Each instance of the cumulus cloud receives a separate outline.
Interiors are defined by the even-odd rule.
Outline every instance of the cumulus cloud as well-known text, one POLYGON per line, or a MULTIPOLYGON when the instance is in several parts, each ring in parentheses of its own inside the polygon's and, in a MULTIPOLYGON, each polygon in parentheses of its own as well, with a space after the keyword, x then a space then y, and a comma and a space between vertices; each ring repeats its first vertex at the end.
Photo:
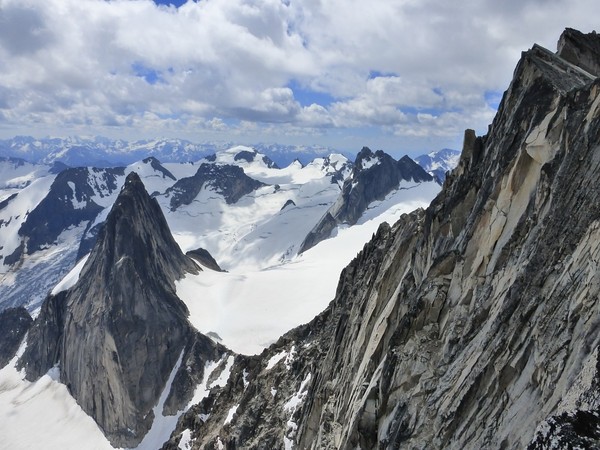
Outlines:
POLYGON ((336 140, 342 134, 357 138, 356 147, 369 143, 358 141, 364 129, 416 146, 442 145, 470 126, 483 131, 493 115, 494 101, 507 86, 520 53, 536 42, 552 49, 565 26, 591 31, 599 11, 596 0, 466 0, 460 3, 435 0, 215 0, 189 1, 178 8, 158 5, 148 0, 0 0, 0 133, 40 134, 40 130, 61 134, 73 132, 100 133, 109 129, 126 136, 168 133, 204 138, 206 132, 225 137, 247 133, 298 137, 336 140), (294 86, 301 86, 321 100, 306 103, 294 86))

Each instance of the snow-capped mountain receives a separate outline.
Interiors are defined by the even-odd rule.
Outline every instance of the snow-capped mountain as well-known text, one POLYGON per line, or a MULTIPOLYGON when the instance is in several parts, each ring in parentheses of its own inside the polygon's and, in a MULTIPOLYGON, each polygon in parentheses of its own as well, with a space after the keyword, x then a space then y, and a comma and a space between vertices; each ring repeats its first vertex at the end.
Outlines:
MULTIPOLYGON (((180 139, 161 139, 130 141, 102 137, 84 138, 78 137, 37 139, 27 136, 18 136, 11 139, 0 140, 0 157, 18 159, 32 163, 51 165, 56 163, 74 167, 82 166, 105 167, 124 166, 152 156, 164 163, 178 162, 185 163, 199 160, 235 147, 232 143, 222 142, 205 142, 200 144, 180 139)), ((298 160, 302 165, 306 165, 315 159, 326 157, 335 152, 331 148, 318 146, 271 144, 260 143, 252 146, 250 153, 256 152, 268 158, 271 162, 279 167, 285 167, 298 160)), ((442 183, 446 172, 453 169, 457 165, 460 152, 450 149, 444 149, 419 156, 414 160, 442 183)), ((346 151, 343 155, 348 159, 354 159, 356 155, 346 151)), ((239 158, 250 157, 242 154, 239 158)))
POLYGON ((375 202, 384 203, 404 203, 399 197, 416 200, 430 197, 438 188, 432 186, 433 178, 411 159, 406 156, 398 161, 380 150, 375 153, 365 146, 357 156, 351 175, 344 183, 340 195, 303 241, 300 252, 304 252, 330 236, 339 225, 351 226, 371 216, 372 212, 366 210, 374 208, 375 202))
POLYGON ((446 177, 446 173, 454 169, 458 164, 460 156, 460 151, 446 148, 438 151, 431 152, 427 154, 416 157, 415 161, 440 182, 443 183, 446 177))
MULTIPOLYGON (((334 234, 298 255, 297 251, 306 233, 356 181, 349 177, 381 168, 438 188, 406 159, 391 161, 382 153, 363 150, 351 172, 341 155, 278 169, 249 148, 237 148, 194 164, 161 164, 153 158, 140 161, 114 175, 117 188, 113 191, 109 172, 80 168, 63 175, 35 167, 22 168, 17 181, 6 184, 8 242, 22 247, 18 264, 59 245, 45 240, 29 255, 29 235, 19 234, 20 227, 46 198, 69 218, 74 210, 90 210, 115 195, 111 205, 77 225, 67 221, 70 232, 103 222, 88 257, 77 264, 44 301, 33 324, 24 308, 0 311, 0 369, 0 435, 6 448, 110 448, 167 449, 282 448, 286 449, 523 448, 534 450, 597 448, 600 441, 600 334, 598 261, 600 257, 599 157, 600 133, 600 36, 566 29, 556 54, 536 45, 523 55, 486 137, 467 129, 460 161, 429 206, 408 212, 408 204, 392 203, 400 189, 370 203, 354 225, 337 223, 334 234), (172 188, 181 179, 194 179, 179 190, 196 196, 171 208, 172 188), (238 172, 258 182, 234 201, 238 172), (88 192, 89 179, 102 179, 88 192), (184 254, 193 249, 198 264, 184 254), (343 260, 361 250, 347 265, 343 260)), ((52 225, 34 221, 44 231, 52 225)))
POLYGON ((44 164, 51 164, 58 161, 73 167, 80 166, 113 167, 117 165, 125 165, 152 156, 163 161, 170 161, 183 162, 193 161, 227 148, 232 145, 225 143, 211 143, 195 144, 185 140, 177 139, 161 139, 130 141, 109 139, 104 137, 83 138, 79 137, 57 138, 44 138, 38 139, 26 136, 19 136, 14 138, 0 141, 0 155, 21 158, 32 162, 44 164))
MULTIPOLYGON (((316 158, 323 158, 335 151, 331 148, 315 145, 294 145, 272 144, 259 143, 251 146, 261 153, 267 155, 280 167, 285 167, 297 160, 304 165, 308 164, 316 158)), ((355 154, 348 152, 342 152, 344 157, 354 160, 355 154)))

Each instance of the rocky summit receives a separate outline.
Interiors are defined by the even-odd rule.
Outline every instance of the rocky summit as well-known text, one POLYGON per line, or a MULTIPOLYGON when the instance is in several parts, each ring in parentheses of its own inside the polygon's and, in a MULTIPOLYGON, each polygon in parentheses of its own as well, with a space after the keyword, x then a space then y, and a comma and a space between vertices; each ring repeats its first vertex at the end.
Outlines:
POLYGON ((598 35, 565 31, 557 54, 537 46, 524 52, 487 135, 466 131, 460 165, 446 179, 442 192, 427 209, 403 216, 394 226, 384 225, 341 275, 337 293, 329 307, 312 322, 288 333, 256 360, 236 359, 228 385, 202 403, 202 420, 193 422, 199 411, 188 411, 164 448, 177 448, 185 436, 186 448, 209 448, 219 444, 226 448, 375 449, 507 449, 600 448, 600 421, 599 308, 600 210, 600 80, 589 69, 600 60, 598 35))
POLYGON ((181 179, 176 182, 173 187, 167 191, 167 196, 170 197, 170 204, 172 211, 183 205, 189 205, 196 197, 202 189, 211 189, 220 194, 222 194, 228 204, 235 203, 243 196, 265 185, 264 184, 247 176, 244 172, 242 168, 231 165, 215 165, 202 163, 194 176, 181 179))

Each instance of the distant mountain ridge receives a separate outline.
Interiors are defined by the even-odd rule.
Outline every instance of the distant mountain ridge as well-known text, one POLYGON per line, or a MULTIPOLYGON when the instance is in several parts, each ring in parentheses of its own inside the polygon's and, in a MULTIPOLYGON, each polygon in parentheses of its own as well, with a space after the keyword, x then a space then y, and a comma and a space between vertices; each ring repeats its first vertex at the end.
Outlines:
MULTIPOLYGON (((206 248, 226 271, 247 263, 254 269, 282 265, 296 256, 303 240, 323 215, 338 199, 346 180, 353 172, 354 163, 339 153, 317 158, 304 166, 299 160, 281 169, 267 156, 249 147, 236 146, 191 163, 163 163, 152 155, 130 165, 112 168, 68 167, 55 173, 61 167, 29 163, 21 159, 0 157, 0 309, 24 305, 31 312, 40 305, 48 291, 90 252, 128 173, 134 171, 139 174, 151 196, 158 200, 175 234, 185 245, 184 251, 206 248)), ((352 217, 339 216, 345 224, 340 229, 351 225, 364 213, 363 222, 370 221, 383 212, 414 201, 424 206, 440 188, 434 182, 417 189, 396 191, 394 180, 381 195, 356 198, 347 205, 353 212, 352 217), (377 197, 377 203, 369 205, 377 197)), ((380 156, 400 173, 402 164, 379 151, 365 153, 357 160, 360 166, 372 165, 355 171, 379 173, 386 164, 377 163, 380 156)), ((406 157, 413 169, 428 177, 420 167, 406 157)), ((321 237, 328 238, 334 227, 321 237)), ((365 189, 362 182, 356 193, 365 189)))
POLYGON ((390 193, 416 186, 423 182, 433 182, 433 177, 407 155, 397 161, 386 153, 380 150, 373 152, 367 147, 363 147, 357 156, 351 176, 345 180, 340 196, 306 237, 300 248, 300 253, 304 252, 328 237, 337 226, 342 224, 351 226, 356 224, 359 219, 374 201, 383 201, 390 193), (401 186, 402 182, 409 183, 401 186))
MULTIPOLYGON (((236 145, 232 142, 210 142, 195 143, 185 139, 171 138, 136 140, 111 139, 99 136, 95 137, 37 138, 29 136, 16 136, 9 139, 0 140, 0 158, 11 158, 33 163, 51 165, 56 164, 74 167, 91 166, 101 168, 128 165, 149 157, 153 157, 164 163, 197 161, 214 154, 230 149, 236 145)), ((303 165, 307 165, 316 158, 326 157, 333 153, 340 153, 350 160, 354 160, 357 154, 349 151, 340 151, 328 146, 312 145, 292 145, 273 143, 257 143, 250 146, 254 151, 267 156, 277 167, 285 167, 297 160, 303 165)), ((445 172, 456 166, 460 152, 449 149, 443 149, 413 158, 428 171, 438 168, 434 176, 441 175, 441 182, 445 172), (428 168, 427 164, 434 164, 433 169, 428 168)))
POLYGON ((446 177, 446 173, 455 168, 458 164, 461 152, 460 151, 447 148, 416 157, 415 161, 429 173, 437 179, 441 183, 443 183, 446 177))
MULTIPOLYGON (((233 142, 212 142, 194 143, 188 140, 175 138, 168 138, 126 141, 122 139, 113 139, 102 137, 35 138, 30 136, 17 136, 10 139, 0 140, 0 157, 19 158, 33 163, 48 164, 59 162, 72 167, 88 166, 103 167, 124 166, 148 157, 154 157, 164 163, 197 161, 208 156, 235 146, 233 142)), ((306 165, 316 158, 339 152, 330 147, 315 145, 292 145, 259 143, 251 145, 254 150, 268 156, 278 167, 284 167, 297 160, 306 165)), ((341 152, 351 160, 355 155, 349 152, 341 152)))

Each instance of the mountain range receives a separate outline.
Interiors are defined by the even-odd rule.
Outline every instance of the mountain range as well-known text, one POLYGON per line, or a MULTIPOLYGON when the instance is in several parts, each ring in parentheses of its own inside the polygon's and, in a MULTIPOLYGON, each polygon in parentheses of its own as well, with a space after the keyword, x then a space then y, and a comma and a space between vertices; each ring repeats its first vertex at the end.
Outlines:
MULTIPOLYGON (((238 146, 211 155, 194 163, 162 163, 152 156, 125 167, 97 168, 92 167, 62 168, 57 174, 56 167, 9 159, 0 160, 0 168, 5 175, 4 185, 0 187, 2 195, 0 247, 0 290, 3 308, 24 305, 34 316, 45 297, 75 265, 89 254, 129 173, 136 172, 153 198, 157 200, 176 239, 183 249, 197 257, 204 252, 230 274, 219 278, 218 285, 238 286, 244 292, 256 276, 256 285, 270 284, 274 281, 261 281, 266 270, 275 277, 290 277, 290 267, 298 268, 298 275, 307 279, 311 270, 300 270, 304 265, 298 263, 302 242, 334 203, 344 203, 358 211, 353 223, 340 223, 342 228, 362 220, 349 234, 362 232, 364 236, 349 246, 342 258, 332 257, 324 258, 317 263, 322 269, 312 282, 333 293, 337 274, 356 252, 381 221, 380 214, 401 210, 407 212, 417 206, 425 206, 439 190, 439 185, 415 163, 410 161, 417 178, 382 177, 380 190, 366 200, 359 195, 349 201, 340 196, 343 190, 358 183, 360 189, 364 176, 400 164, 387 155, 384 164, 362 169, 339 153, 316 159, 304 167, 298 160, 281 170, 269 157, 247 147, 238 146)), ((303 320, 308 320, 322 308, 323 300, 314 294, 313 308, 289 308, 290 320, 281 322, 276 335, 255 333, 253 351, 259 351, 283 332, 299 323, 292 313, 297 309, 303 320)), ((210 326, 209 314, 197 314, 206 328, 210 326)), ((228 335, 222 330, 208 328, 203 331, 228 335)), ((322 240, 339 233, 332 227, 322 240)), ((271 329, 268 317, 264 322, 265 329, 271 329)), ((239 342, 249 342, 245 337, 239 336, 239 342)))
POLYGON ((46 448, 278 449, 521 448, 531 449, 600 448, 600 319, 599 312, 600 205, 597 201, 600 171, 600 35, 566 29, 555 53, 537 45, 523 53, 486 136, 467 129, 458 165, 440 182, 435 155, 428 155, 428 172, 409 158, 395 160, 383 152, 362 148, 353 164, 339 154, 278 168, 269 156, 247 147, 233 147, 193 163, 162 163, 152 155, 122 168, 57 168, 9 160, 14 176, 6 182, 0 211, 3 263, 10 277, 36 281, 36 273, 50 272, 71 254, 68 273, 46 287, 50 293, 31 302, 29 295, 14 301, 17 306, 0 312, 0 432, 10 448, 27 448, 43 442, 46 448))
MULTIPOLYGON (((204 157, 226 150, 235 146, 233 142, 210 142, 196 143, 186 140, 174 138, 129 141, 121 139, 114 139, 98 136, 89 138, 74 136, 65 138, 51 137, 38 139, 30 136, 17 136, 10 139, 0 140, 0 157, 23 159, 32 163, 52 165, 57 162, 73 167, 84 166, 105 167, 124 166, 152 156, 164 163, 197 161, 204 157)), ((267 155, 280 167, 285 167, 297 159, 303 164, 309 164, 314 158, 323 157, 335 152, 332 148, 313 145, 291 145, 258 143, 251 146, 255 150, 267 155)), ((353 153, 344 153, 347 158, 354 158, 353 153)))
MULTIPOLYGON (((0 319, 8 336, 5 363, 10 361, 29 325, 29 342, 16 365, 35 386, 53 377, 65 384, 84 414, 94 418, 106 439, 116 446, 151 448, 169 439, 160 422, 166 419, 172 430, 181 413, 165 415, 156 408, 155 401, 178 409, 195 398, 192 387, 202 381, 204 362, 233 361, 232 349, 241 354, 258 354, 285 332, 309 320, 323 308, 334 293, 338 273, 382 222, 428 203, 441 186, 410 158, 399 162, 383 153, 364 148, 356 163, 336 153, 304 165, 296 161, 281 170, 270 158, 250 148, 237 146, 191 163, 163 163, 151 156, 124 168, 62 168, 57 174, 54 167, 6 158, 0 164, 7 174, 4 189, 2 261, 5 273, 1 283, 4 312, 0 319), (301 243, 334 202, 361 209, 353 223, 342 223, 310 251, 301 252, 301 243), (378 174, 381 189, 369 199, 342 196, 345 186, 361 185, 369 173, 378 174), (162 398, 160 392, 165 383, 178 385, 179 396, 162 398), (298 282, 307 289, 297 289, 282 302, 280 293, 298 282), (183 364, 191 378, 184 377, 175 370, 183 364), (409 164, 411 171, 398 174, 397 168, 409 164), (362 164, 369 155, 380 160, 362 164), (162 368, 157 373, 153 368, 158 362, 162 368), (107 381, 99 385, 97 375, 107 381), (32 326, 29 313, 37 319, 32 326)), ((39 408, 34 404, 25 406, 26 414, 39 408)))

